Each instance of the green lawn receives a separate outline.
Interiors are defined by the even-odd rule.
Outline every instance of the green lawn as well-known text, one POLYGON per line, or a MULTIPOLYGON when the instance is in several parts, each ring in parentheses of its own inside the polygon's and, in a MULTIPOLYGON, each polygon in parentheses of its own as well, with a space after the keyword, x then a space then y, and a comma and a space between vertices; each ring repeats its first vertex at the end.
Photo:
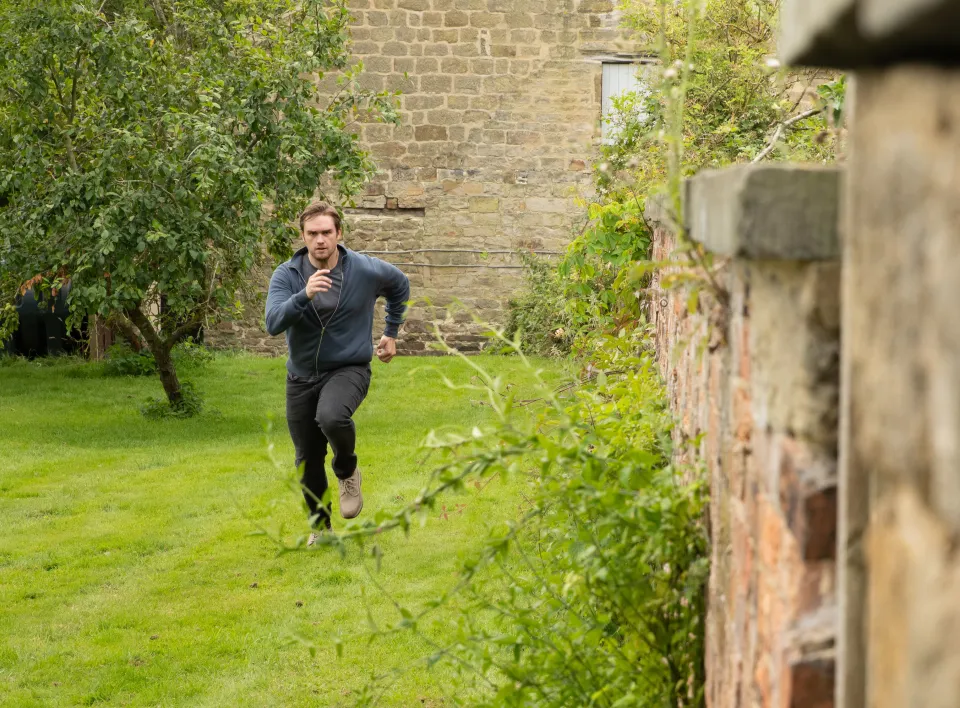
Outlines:
MULTIPOLYGON (((405 634, 369 644, 348 639, 367 628, 364 594, 375 618, 395 620, 390 603, 376 591, 363 568, 370 561, 354 550, 344 560, 332 549, 279 555, 269 539, 251 534, 255 523, 282 532, 291 543, 306 530, 300 497, 289 488, 293 455, 284 420, 284 370, 282 360, 224 355, 208 365, 198 383, 210 411, 193 420, 146 421, 136 405, 160 391, 157 380, 98 377, 94 366, 72 363, 48 367, 22 362, 0 370, 0 706, 347 706, 369 676, 429 653, 426 644, 405 634), (347 639, 344 656, 338 660, 330 638, 340 633, 347 639), (293 638, 300 633, 316 640, 316 656, 293 638), (268 456, 268 443, 284 464, 278 467, 268 456)), ((432 365, 457 382, 468 382, 471 370, 458 359, 399 359, 387 367, 375 361, 372 391, 356 416, 367 515, 413 497, 429 473, 417 448, 429 428, 473 426, 488 414, 476 393, 446 389, 432 365)), ((435 515, 406 539, 401 533, 383 538, 384 564, 378 580, 414 609, 453 583, 457 554, 480 543, 486 523, 517 513, 516 494, 499 482, 450 500, 467 507, 444 520, 435 515)), ((381 704, 388 706, 442 706, 447 674, 416 668, 394 685, 381 704)), ((481 357, 482 365, 522 384, 530 378, 517 359, 481 357)))

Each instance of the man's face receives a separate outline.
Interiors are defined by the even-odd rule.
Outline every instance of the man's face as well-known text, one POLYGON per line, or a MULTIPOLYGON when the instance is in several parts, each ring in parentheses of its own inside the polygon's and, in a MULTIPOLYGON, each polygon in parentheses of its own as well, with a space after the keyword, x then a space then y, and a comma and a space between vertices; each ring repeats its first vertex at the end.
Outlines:
POLYGON ((302 234, 305 243, 311 255, 318 260, 327 260, 335 253, 342 232, 337 231, 333 217, 326 215, 316 215, 305 221, 302 234))

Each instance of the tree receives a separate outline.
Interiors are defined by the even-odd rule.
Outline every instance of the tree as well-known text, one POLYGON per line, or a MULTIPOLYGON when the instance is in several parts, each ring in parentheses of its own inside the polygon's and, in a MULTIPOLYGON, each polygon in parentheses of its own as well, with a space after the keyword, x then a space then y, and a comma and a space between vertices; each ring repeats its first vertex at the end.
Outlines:
POLYGON ((11 283, 48 295, 70 280, 72 317, 99 314, 132 338, 141 338, 155 358, 169 403, 176 408, 184 397, 171 356, 172 347, 200 324, 218 320, 231 310, 267 246, 278 255, 289 250, 290 223, 324 179, 332 178, 341 194, 355 193, 373 166, 349 125, 362 112, 383 120, 396 120, 392 97, 360 91, 355 83, 359 67, 348 68, 346 0, 6 0, 0 3, 0 172, 0 282, 8 288, 1 294, 9 303, 11 283), (342 70, 339 93, 332 97, 318 97, 316 78, 331 70, 342 70))

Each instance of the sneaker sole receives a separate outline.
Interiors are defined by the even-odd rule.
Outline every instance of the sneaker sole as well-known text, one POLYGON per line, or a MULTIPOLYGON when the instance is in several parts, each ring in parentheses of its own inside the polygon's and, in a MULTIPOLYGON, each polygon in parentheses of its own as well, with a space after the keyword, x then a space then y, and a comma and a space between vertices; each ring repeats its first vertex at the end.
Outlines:
POLYGON ((360 506, 356 513, 354 515, 348 516, 342 514, 342 511, 341 514, 342 518, 346 520, 350 520, 358 517, 362 511, 363 507, 363 502, 361 502, 360 506))

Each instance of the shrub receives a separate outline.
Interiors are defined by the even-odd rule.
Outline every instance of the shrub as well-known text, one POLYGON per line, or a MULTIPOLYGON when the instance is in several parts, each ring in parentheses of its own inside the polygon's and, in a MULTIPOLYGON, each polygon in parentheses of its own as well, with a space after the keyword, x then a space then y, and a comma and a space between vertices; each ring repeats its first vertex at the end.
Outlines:
POLYGON ((118 342, 109 347, 106 354, 103 370, 104 376, 147 376, 155 374, 158 370, 153 355, 146 351, 135 352, 126 342, 118 342))
MULTIPOLYGON (((127 342, 118 342, 110 347, 107 351, 103 370, 105 376, 149 376, 157 373, 157 366, 153 356, 148 350, 134 351, 127 342)), ((195 371, 203 367, 213 359, 213 354, 204 346, 194 342, 191 337, 175 346, 172 352, 172 356, 178 369, 182 368, 186 371, 195 371)))
POLYGON ((572 340, 570 321, 565 308, 564 288, 554 264, 533 254, 522 253, 521 257, 525 268, 525 281, 523 289, 509 302, 508 320, 505 333, 512 340, 518 337, 522 350, 528 354, 540 356, 559 357, 569 353, 572 340))
POLYGON ((196 370, 200 369, 213 360, 214 354, 207 348, 203 345, 194 341, 193 338, 188 338, 175 346, 172 352, 172 356, 178 369, 186 371, 196 370))
POLYGON ((191 381, 181 381, 182 399, 176 404, 171 404, 168 400, 159 398, 150 398, 146 400, 140 409, 143 416, 149 419, 178 418, 188 418, 198 415, 203 409, 203 398, 191 381))

